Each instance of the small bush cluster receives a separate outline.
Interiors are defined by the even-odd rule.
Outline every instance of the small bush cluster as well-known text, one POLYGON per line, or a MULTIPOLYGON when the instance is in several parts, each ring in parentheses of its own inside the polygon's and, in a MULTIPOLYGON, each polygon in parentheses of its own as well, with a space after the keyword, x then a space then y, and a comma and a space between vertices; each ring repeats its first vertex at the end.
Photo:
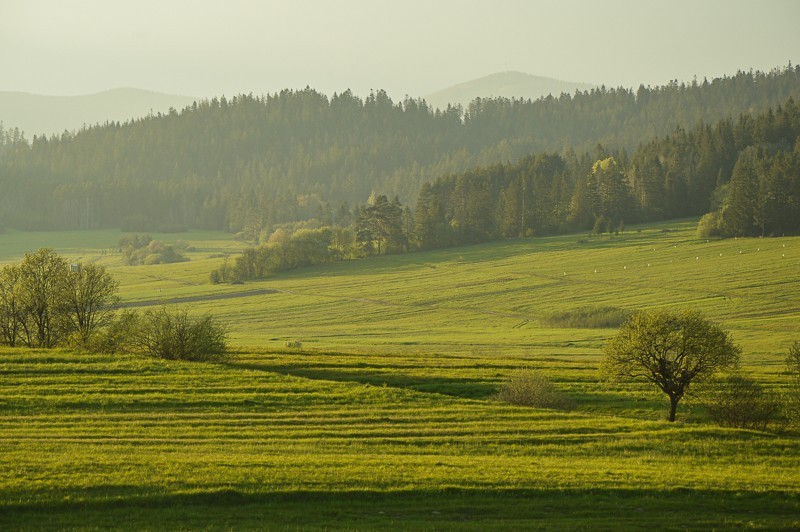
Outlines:
POLYGON ((712 381, 704 385, 699 395, 700 402, 705 405, 712 419, 723 427, 759 430, 766 430, 777 418, 781 409, 781 404, 779 398, 766 390, 759 384, 745 375, 735 373, 712 381))
POLYGON ((617 307, 607 306, 601 307, 582 307, 561 312, 552 313, 547 315, 542 318, 542 324, 551 327, 574 328, 614 328, 618 327, 631 315, 631 311, 617 307))
POLYGON ((786 361, 786 367, 790 380, 785 400, 786 417, 792 427, 800 430, 800 342, 795 341, 789 351, 786 361))
POLYGON ((190 260, 178 251, 176 246, 167 245, 162 242, 153 239, 148 235, 136 235, 124 236, 118 241, 118 247, 125 257, 126 263, 130 265, 142 265, 164 264, 182 262, 190 260))
POLYGON ((212 317, 207 315, 199 318, 191 318, 186 311, 171 311, 166 308, 148 311, 142 316, 138 332, 135 336, 136 347, 143 353, 153 357, 171 360, 209 361, 222 359, 226 353, 226 329, 212 317))
POLYGON ((211 316, 191 317, 186 310, 172 310, 166 307, 154 310, 148 310, 142 314, 129 310, 124 311, 105 329, 97 337, 91 347, 96 351, 110 353, 134 353, 169 360, 214 361, 223 359, 227 352, 227 329, 211 316))
POLYGON ((34 253, 26 253, 21 263, 7 265, 0 269, 0 343, 13 347, 21 346, 50 348, 59 346, 82 347, 91 342, 93 336, 109 322, 116 306, 118 285, 102 265, 92 264, 71 264, 51 249, 41 249, 34 253))
POLYGON ((532 370, 520 370, 511 376, 509 380, 500 386, 496 399, 513 405, 555 409, 570 409, 574 407, 574 402, 560 391, 542 375, 532 370))

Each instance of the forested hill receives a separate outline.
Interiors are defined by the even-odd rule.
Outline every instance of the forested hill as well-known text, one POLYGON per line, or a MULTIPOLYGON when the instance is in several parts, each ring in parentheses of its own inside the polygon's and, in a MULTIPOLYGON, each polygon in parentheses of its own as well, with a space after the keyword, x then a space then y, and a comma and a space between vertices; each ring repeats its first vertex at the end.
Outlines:
POLYGON ((577 230, 590 230, 601 233, 624 230, 626 223, 661 220, 704 215, 699 228, 702 236, 759 236, 800 234, 800 102, 789 99, 785 104, 755 116, 743 113, 737 120, 725 119, 713 125, 701 124, 689 130, 678 128, 671 134, 641 145, 630 156, 623 151, 598 150, 584 156, 549 154, 532 155, 514 163, 499 164, 437 179, 423 186, 416 204, 414 238, 420 247, 429 248, 531 234, 548 234, 577 230))
POLYGON ((631 148, 674 130, 676 126, 693 127, 699 122, 713 123, 722 118, 758 113, 781 104, 790 96, 800 101, 800 67, 789 67, 767 73, 743 73, 715 80, 632 90, 599 88, 592 91, 528 101, 501 99, 474 100, 466 109, 432 110, 424 101, 408 99, 394 103, 382 90, 360 100, 348 91, 329 98, 310 89, 257 97, 248 95, 204 101, 183 109, 123 124, 111 123, 58 137, 22 140, 17 132, 0 131, 0 223, 16 228, 70 228, 180 226, 240 230, 245 224, 268 227, 276 223, 312 217, 323 204, 362 203, 373 189, 408 201, 416 197, 423 183, 438 177, 500 162, 515 161, 531 153, 592 150, 599 143, 609 149, 631 148))

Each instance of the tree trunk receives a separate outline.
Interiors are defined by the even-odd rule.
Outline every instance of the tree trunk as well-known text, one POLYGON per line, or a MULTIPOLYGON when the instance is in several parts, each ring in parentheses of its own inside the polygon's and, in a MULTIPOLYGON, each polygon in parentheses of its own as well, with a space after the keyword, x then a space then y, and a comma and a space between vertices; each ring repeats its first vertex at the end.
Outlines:
POLYGON ((674 423, 676 414, 677 407, 679 400, 679 398, 677 397, 670 396, 670 406, 669 421, 674 423))

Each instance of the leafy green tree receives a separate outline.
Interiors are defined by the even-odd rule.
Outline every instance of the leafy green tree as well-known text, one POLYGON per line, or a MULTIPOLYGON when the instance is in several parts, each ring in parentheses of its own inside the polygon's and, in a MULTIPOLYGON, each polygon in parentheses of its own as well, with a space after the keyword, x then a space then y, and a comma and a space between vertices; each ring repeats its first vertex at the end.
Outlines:
POLYGON ((391 203, 385 195, 377 195, 372 193, 366 206, 361 210, 360 215, 356 222, 356 230, 357 240, 367 254, 375 253, 379 255, 393 251, 403 251, 406 246, 403 218, 403 208, 397 196, 391 203))
POLYGON ((608 219, 610 226, 616 227, 627 217, 632 219, 632 204, 630 192, 626 179, 619 164, 612 156, 594 163, 592 170, 597 188, 599 215, 608 219))
POLYGON ((758 177, 761 157, 756 149, 748 149, 740 155, 734 168, 732 178, 729 185, 729 191, 722 210, 720 224, 727 235, 754 236, 758 234, 757 217, 759 212, 758 197, 758 177))
POLYGON ((66 280, 69 274, 69 266, 66 260, 56 254, 52 249, 43 248, 34 253, 26 253, 20 265, 20 292, 23 311, 26 318, 24 324, 25 334, 24 341, 28 346, 49 348, 57 345, 64 337, 68 329, 66 316, 62 311, 66 289, 66 280))
POLYGON ((210 361, 223 359, 227 351, 227 332, 224 326, 210 315, 196 318, 190 317, 186 310, 173 310, 163 307, 157 310, 149 310, 140 318, 135 330, 134 344, 139 351, 152 357, 170 360, 210 361))
POLYGON ((447 224, 442 203, 433 188, 429 183, 424 183, 420 191, 414 216, 414 236, 419 246, 423 249, 433 248, 445 245, 447 241, 446 236, 446 230, 447 224))
POLYGON ((75 336, 78 343, 84 346, 88 345, 91 338, 99 329, 109 324, 112 318, 118 302, 118 282, 109 274, 104 266, 95 264, 81 264, 67 273, 61 306, 66 315, 69 329, 75 336))
POLYGON ((602 366, 603 373, 611 377, 622 377, 649 382, 667 395, 670 402, 669 421, 674 421, 678 404, 688 391, 692 383, 709 378, 719 371, 732 369, 738 366, 740 350, 733 342, 729 334, 718 325, 704 318, 699 312, 689 310, 679 311, 658 310, 636 313, 623 323, 617 335, 609 341, 604 350, 605 354, 602 366))
POLYGON ((21 271, 19 265, 6 265, 0 272, 0 343, 14 347, 21 339, 25 326, 25 319, 21 291, 21 271))

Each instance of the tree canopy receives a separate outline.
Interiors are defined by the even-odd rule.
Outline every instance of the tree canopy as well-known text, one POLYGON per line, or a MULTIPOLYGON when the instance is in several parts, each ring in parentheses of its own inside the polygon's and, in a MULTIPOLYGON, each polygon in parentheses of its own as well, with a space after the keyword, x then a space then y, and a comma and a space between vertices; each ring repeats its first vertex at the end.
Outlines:
MULTIPOLYGON (((381 90, 361 99, 348 91, 329 97, 309 88, 263 96, 243 95, 198 102, 181 110, 122 123, 112 122, 50 137, 34 136, 30 142, 17 130, 0 130, 0 223, 19 229, 84 229, 114 227, 143 232, 184 227, 255 232, 282 223, 312 218, 322 204, 361 203, 375 190, 411 205, 426 183, 438 177, 515 162, 536 152, 561 154, 568 168, 542 170, 559 179, 516 180, 518 193, 506 193, 501 233, 514 236, 530 231, 526 226, 547 226, 569 206, 577 186, 588 195, 614 192, 615 174, 596 176, 598 191, 588 173, 595 161, 607 159, 613 153, 594 153, 598 142, 613 152, 621 170, 649 211, 663 207, 670 212, 707 213, 716 178, 717 151, 706 150, 699 181, 684 168, 690 160, 679 142, 667 153, 644 152, 633 174, 621 152, 633 150, 641 142, 695 126, 767 111, 792 97, 800 98, 800 68, 792 66, 770 72, 739 72, 735 76, 635 90, 601 88, 530 101, 499 98, 476 99, 466 108, 433 109, 425 101, 408 98, 395 103, 381 90), (545 192, 559 199, 555 213, 541 213, 545 192)), ((456 222, 480 235, 489 230, 488 219, 472 208, 494 189, 485 187, 465 202, 456 222)), ((576 197, 576 221, 594 213, 593 198, 576 197)), ((733 166, 729 151, 724 151, 724 180, 733 166)))
POLYGON ((699 312, 689 310, 679 311, 657 310, 633 314, 621 327, 617 335, 609 341, 604 350, 603 371, 611 377, 624 377, 649 382, 667 395, 670 401, 669 421, 674 421, 678 404, 693 383, 711 377, 717 371, 732 369, 738 366, 740 350, 733 342, 729 334, 718 325, 704 318, 699 312))
POLYGON ((87 345, 93 335, 110 320, 117 301, 118 285, 102 265, 88 264, 70 264, 51 249, 41 249, 34 253, 26 253, 21 263, 5 266, 0 272, 0 343, 12 346, 23 345, 31 347, 51 347, 68 344, 87 345))

